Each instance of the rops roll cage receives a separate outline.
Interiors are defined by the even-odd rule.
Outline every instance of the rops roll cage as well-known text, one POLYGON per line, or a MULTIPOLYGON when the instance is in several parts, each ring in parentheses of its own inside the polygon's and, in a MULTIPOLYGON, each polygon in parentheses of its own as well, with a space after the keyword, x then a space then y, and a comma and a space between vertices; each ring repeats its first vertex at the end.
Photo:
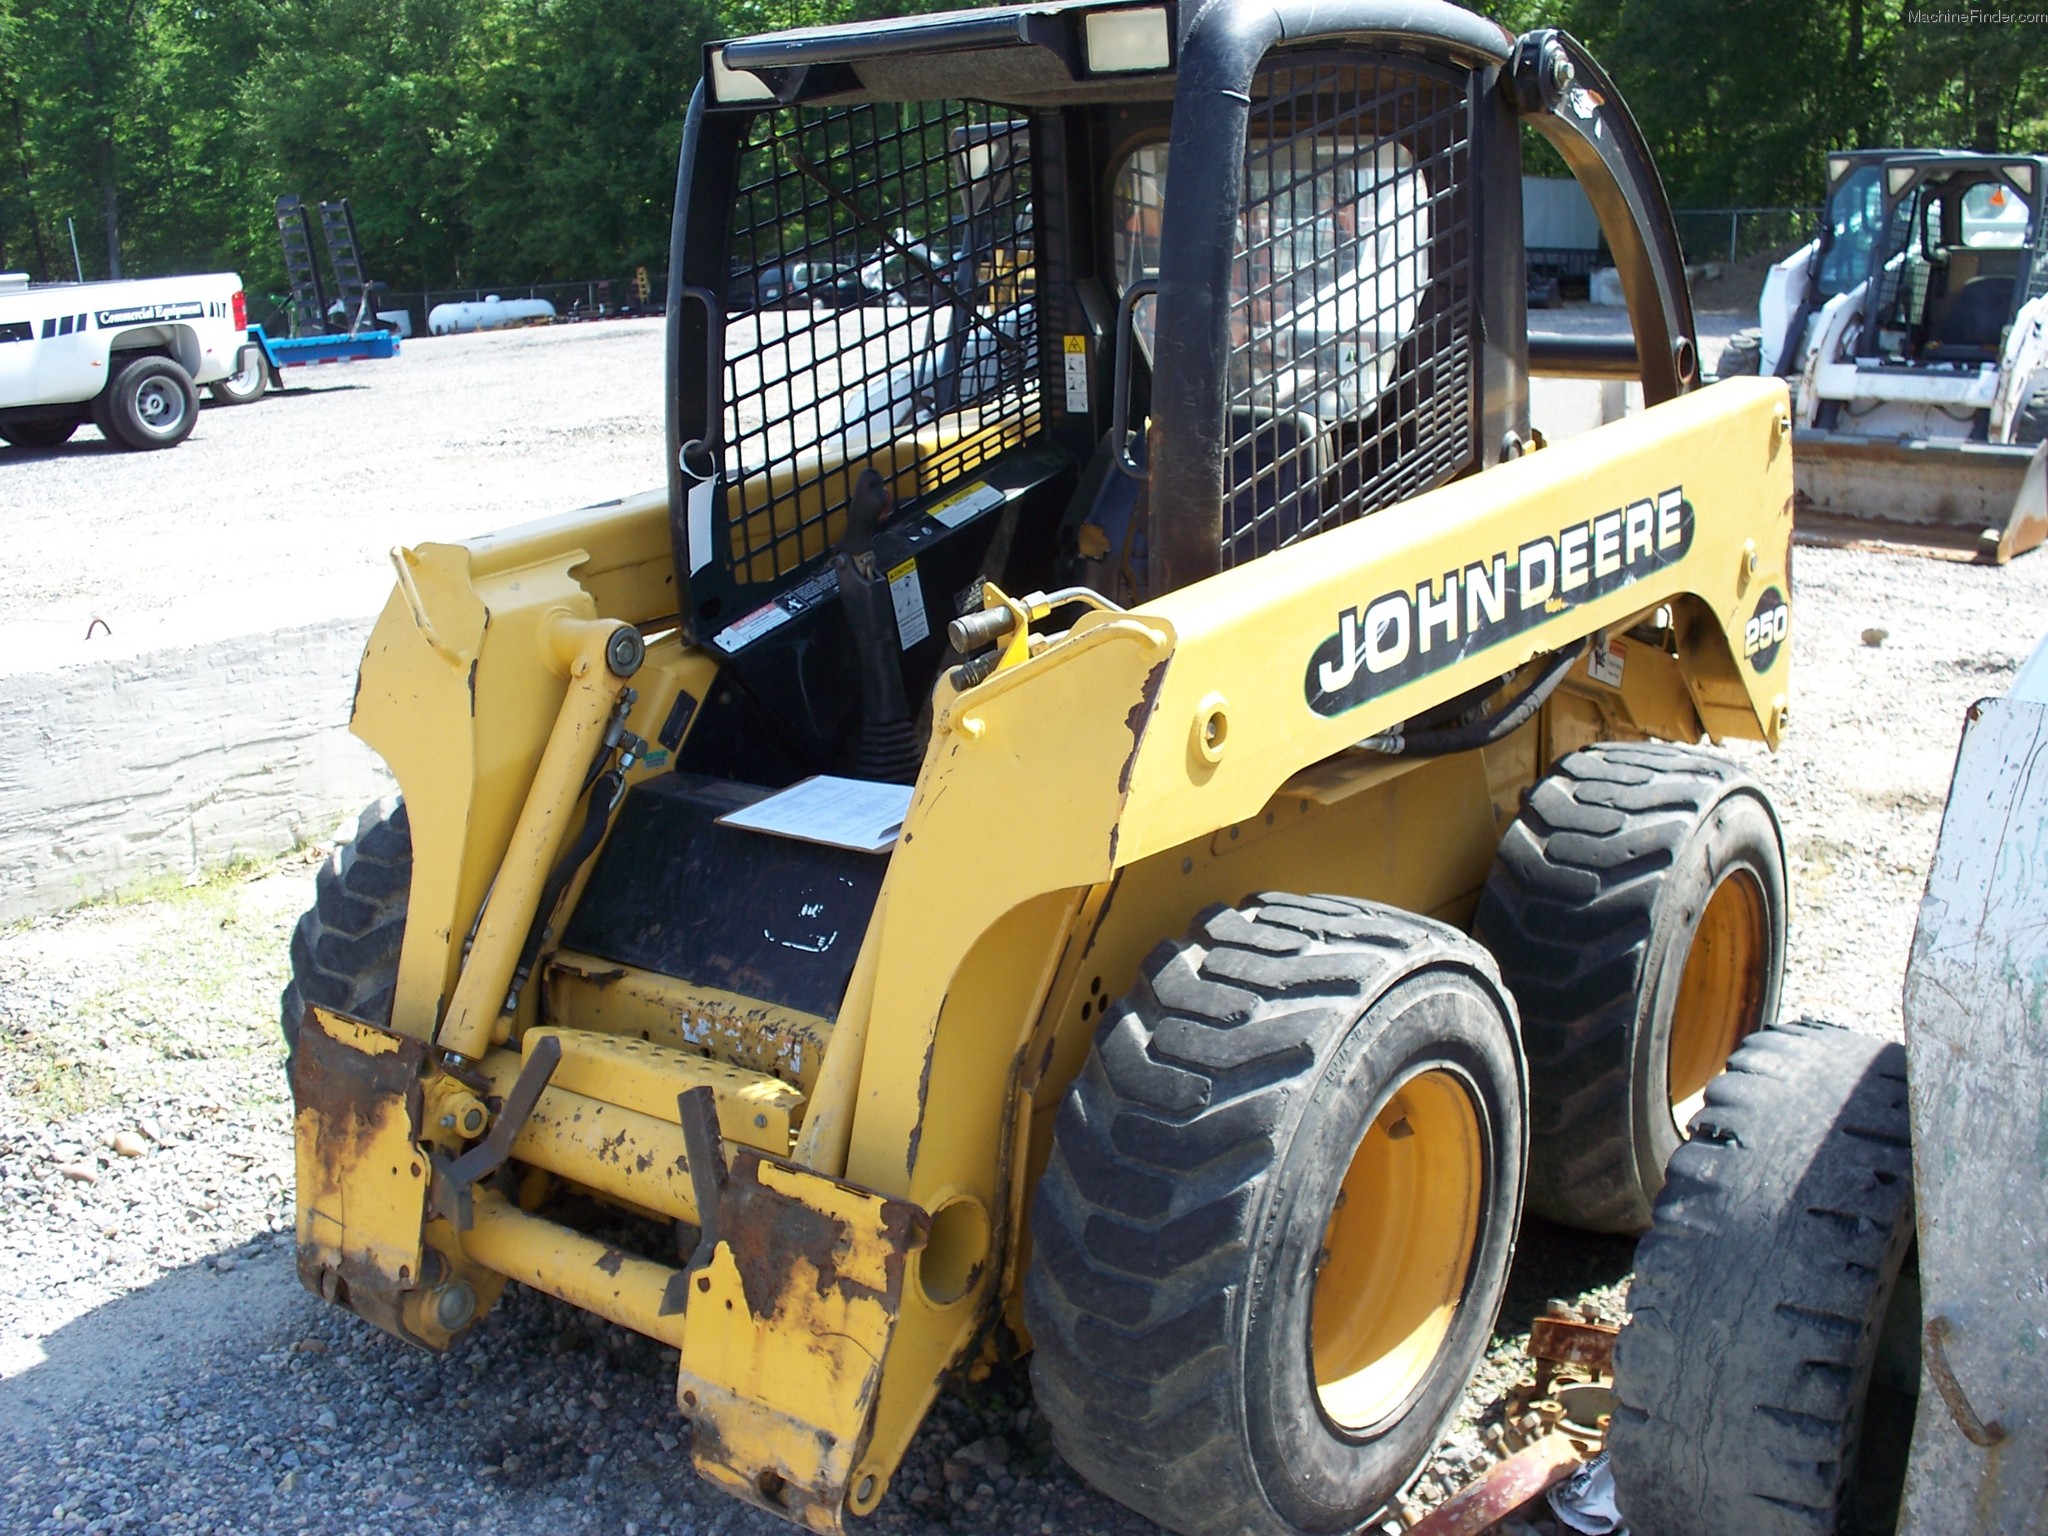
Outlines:
POLYGON ((1478 469, 1515 455, 1528 436, 1527 375, 1637 377, 1649 406, 1699 385, 1691 303, 1667 199, 1641 134, 1614 85, 1574 38, 1550 28, 1516 38, 1494 23, 1439 0, 1223 0, 1178 4, 1062 2, 797 31, 706 45, 703 74, 688 109, 679 168, 668 293, 668 477, 682 628, 698 638, 690 576, 714 560, 717 531, 701 513, 716 485, 722 444, 723 295, 728 281, 727 221, 741 148, 756 113, 794 105, 896 101, 943 95, 1013 104, 1021 111, 1117 100, 1136 91, 1172 95, 1171 160, 1216 169, 1165 202, 1151 407, 1152 588, 1164 592, 1217 573, 1222 542, 1230 268, 1244 181, 1244 147, 1255 73, 1274 47, 1331 42, 1413 54, 1470 71, 1477 170, 1516 154, 1516 125, 1529 123, 1560 153, 1591 201, 1619 275, 1635 341, 1526 336, 1519 205, 1486 209, 1478 469), (1171 51, 1165 65, 1138 73, 1089 69, 1088 17, 1157 11, 1171 51))

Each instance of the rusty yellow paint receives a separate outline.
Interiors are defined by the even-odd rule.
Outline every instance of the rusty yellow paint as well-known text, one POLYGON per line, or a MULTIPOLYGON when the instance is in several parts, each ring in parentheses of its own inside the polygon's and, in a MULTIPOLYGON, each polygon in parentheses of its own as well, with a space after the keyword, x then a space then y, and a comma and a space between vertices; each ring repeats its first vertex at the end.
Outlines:
MULTIPOLYGON (((665 1119, 551 1086, 543 1090, 512 1142, 512 1158, 661 1220, 697 1223, 699 1216, 684 1140, 673 1106, 665 1119)), ((521 1060, 515 1052, 500 1049, 488 1053, 478 1065, 499 1096, 510 1089, 521 1060)))
POLYGON ((711 1052, 717 1059, 774 1076, 808 1093, 816 1081, 834 1024, 816 1015, 587 955, 559 951, 545 973, 548 1019, 569 1029, 640 1038, 679 1049, 711 1052))
MULTIPOLYGON (((514 1141, 514 1158, 659 1216, 702 1220, 712 1239, 681 1296, 666 1265, 606 1274, 577 1234, 489 1202, 462 1254, 677 1346, 699 1469, 731 1492, 823 1532, 878 1499, 945 1373, 1014 1291, 1028 1237, 1024 1213, 1052 1116, 1106 1005, 1130 985, 1144 954, 1206 904, 1269 888, 1343 891, 1464 923, 1520 794, 1562 753, 1591 739, 1777 737, 1785 682, 1741 660, 1741 631, 1764 591, 1787 587, 1791 483, 1782 383, 1734 380, 1392 508, 1126 613, 1092 612, 1065 634, 1018 645, 997 674, 963 693, 942 676, 933 699, 931 746, 846 996, 832 1024, 582 956, 558 955, 499 1033, 530 1043, 546 1022, 566 1044, 558 1076, 514 1141), (1681 558, 1334 716, 1307 707, 1302 676, 1343 612, 1674 485, 1693 505, 1692 541, 1681 558), (1388 760, 1355 744, 1599 630, 1624 648, 1619 684, 1579 667, 1535 720, 1492 748, 1434 760, 1388 760), (733 1162, 716 1211, 699 1212, 673 1103, 676 1091, 711 1080, 733 1162), (684 1048, 707 1048, 759 1089, 751 1099, 684 1048)), ((463 942, 490 888, 511 914, 530 910, 546 860, 509 852, 525 807, 561 799, 541 765, 571 689, 549 635, 565 625, 673 622, 667 514, 657 497, 470 544, 413 550, 366 658, 355 728, 390 761, 412 809, 416 869, 394 1029, 424 1041, 451 997, 449 1042, 475 1036, 495 968, 460 994, 463 942)), ((652 737, 680 691, 707 696, 718 661, 668 640, 652 647, 633 729, 652 737)), ((379 1242, 417 1241, 423 1196, 385 1195, 379 1242)), ((482 1061, 501 1095, 524 1059, 515 1045, 482 1061)), ((309 1137, 323 1146, 341 1122, 319 1121, 309 1137)))
POLYGON ((301 1276, 323 1293, 402 1292, 416 1285, 421 1275, 428 1161, 417 1145, 419 1047, 408 1038, 313 1007, 300 1025, 293 1066, 297 1244, 301 1276))
POLYGON ((601 1243, 556 1223, 523 1213, 495 1192, 486 1190, 477 1192, 472 1228, 458 1237, 463 1253, 475 1263, 668 1345, 680 1348, 684 1339, 680 1271, 601 1243))
POLYGON ((521 1049, 528 1056, 541 1039, 551 1037, 560 1042, 562 1054, 550 1080, 553 1088, 582 1095, 667 1121, 676 1121, 678 1096, 694 1086, 710 1086, 717 1098, 721 1132, 726 1139, 783 1156, 789 1149, 794 1121, 802 1109, 803 1093, 779 1079, 692 1052, 642 1040, 550 1027, 527 1030, 521 1049))
MULTIPOLYGON (((628 725, 643 737, 655 738, 681 690, 702 699, 716 674, 717 660, 659 632, 675 621, 676 597, 665 493, 652 492, 456 544, 427 544, 397 553, 402 577, 372 631, 361 668, 350 728, 384 758, 407 802, 412 831, 414 875, 392 1020, 394 1030, 421 1040, 432 1036, 456 984, 465 939, 501 867, 569 684, 548 646, 547 631, 561 616, 633 622, 654 637, 634 685, 641 696, 628 725)), ((533 1021, 536 989, 529 988, 517 1022, 533 1021)))
POLYGON ((871 1192, 742 1152, 730 1170, 711 1250, 689 1277, 677 1401, 693 1421, 692 1455, 697 1471, 729 1492, 819 1532, 838 1532, 850 1497, 872 1509, 895 1459, 877 1476, 864 1462, 885 1358, 889 1358, 908 1261, 927 1236, 924 1213, 871 1192))

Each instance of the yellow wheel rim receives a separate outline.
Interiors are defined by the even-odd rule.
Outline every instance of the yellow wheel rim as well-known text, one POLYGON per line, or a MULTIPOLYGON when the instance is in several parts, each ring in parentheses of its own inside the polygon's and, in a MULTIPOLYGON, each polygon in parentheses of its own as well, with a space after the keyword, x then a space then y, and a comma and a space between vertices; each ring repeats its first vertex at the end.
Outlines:
POLYGON ((1368 1128, 1345 1175, 1325 1235, 1312 1300, 1311 1355, 1318 1396, 1326 1416, 1345 1430, 1365 1431, 1397 1411, 1434 1363, 1463 1297, 1479 1229, 1484 1195, 1480 1123, 1468 1088, 1447 1070, 1430 1069, 1401 1085, 1368 1128))
POLYGON ((1674 1118, 1682 1130, 1702 1101, 1706 1084, 1721 1072, 1738 1044, 1759 1026, 1766 981, 1766 904, 1761 886, 1747 870, 1736 870, 1717 886, 1701 916, 1687 955, 1672 1018, 1668 1046, 1668 1092, 1674 1118))

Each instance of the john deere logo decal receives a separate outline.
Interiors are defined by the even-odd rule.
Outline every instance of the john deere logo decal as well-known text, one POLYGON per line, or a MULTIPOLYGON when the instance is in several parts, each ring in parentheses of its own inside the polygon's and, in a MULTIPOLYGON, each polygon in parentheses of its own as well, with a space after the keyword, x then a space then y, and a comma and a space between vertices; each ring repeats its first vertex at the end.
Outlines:
POLYGON ((1319 715, 1332 716, 1539 625, 1579 604, 1606 595, 1685 557, 1693 534, 1694 513, 1679 486, 1604 513, 1429 580, 1381 594, 1339 614, 1335 628, 1310 657, 1305 682, 1306 701, 1319 715))
POLYGON ((1743 645, 1745 658, 1757 673, 1767 672, 1774 664, 1788 634, 1789 606, 1783 593, 1774 585, 1764 592, 1753 615, 1745 626, 1743 645))

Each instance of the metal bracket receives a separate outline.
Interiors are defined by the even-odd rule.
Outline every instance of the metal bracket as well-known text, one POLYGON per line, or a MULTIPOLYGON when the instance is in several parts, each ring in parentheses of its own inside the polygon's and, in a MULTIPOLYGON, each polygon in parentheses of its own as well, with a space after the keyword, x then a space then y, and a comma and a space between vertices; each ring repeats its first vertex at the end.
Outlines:
POLYGON ((708 1086, 698 1085, 678 1094, 679 1124, 683 1134, 689 1175, 699 1219, 699 1240, 684 1269, 689 1274, 708 1264, 720 1238, 721 1218, 727 1183, 727 1171, 719 1125, 716 1093, 708 1086))
POLYGON ((429 1154, 433 1172, 433 1203, 437 1211, 448 1218, 459 1231, 469 1231, 473 1223, 473 1188, 476 1182, 497 1171, 509 1158, 513 1142, 532 1112, 560 1060, 562 1047, 558 1038, 548 1034, 535 1043, 488 1133, 474 1146, 452 1158, 436 1149, 429 1154))

